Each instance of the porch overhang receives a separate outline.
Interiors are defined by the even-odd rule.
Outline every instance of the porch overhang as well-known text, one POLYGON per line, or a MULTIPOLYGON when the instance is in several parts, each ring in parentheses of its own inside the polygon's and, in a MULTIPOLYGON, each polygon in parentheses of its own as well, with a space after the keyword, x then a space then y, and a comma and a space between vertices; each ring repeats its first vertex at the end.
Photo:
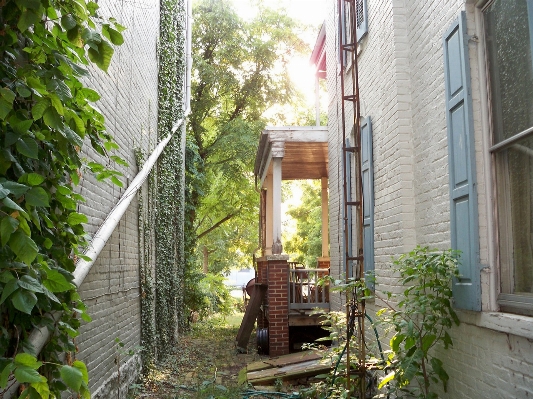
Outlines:
POLYGON ((268 127, 262 132, 256 158, 254 172, 256 177, 262 186, 267 175, 272 174, 272 159, 281 157, 281 168, 282 180, 315 179, 328 178, 328 153, 327 126, 313 126, 297 127, 291 126, 289 127, 268 127))
MULTIPOLYGON (((262 240, 262 253, 266 255, 281 254, 283 249, 281 238, 281 208, 282 198, 281 194, 282 180, 320 179, 322 183, 323 230, 327 228, 327 191, 328 169, 328 154, 327 127, 321 126, 308 126, 304 127, 268 127, 262 132, 254 168, 256 183, 261 190, 260 225, 262 240)), ((323 256, 327 256, 327 234, 323 234, 323 256)))

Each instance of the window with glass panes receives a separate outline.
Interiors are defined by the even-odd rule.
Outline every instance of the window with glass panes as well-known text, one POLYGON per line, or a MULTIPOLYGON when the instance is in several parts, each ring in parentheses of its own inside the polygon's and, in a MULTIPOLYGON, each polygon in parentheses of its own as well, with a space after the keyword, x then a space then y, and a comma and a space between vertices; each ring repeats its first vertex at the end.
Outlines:
POLYGON ((498 235, 501 292, 499 302, 502 310, 533 315, 533 50, 533 0, 493 0, 483 10, 487 64, 489 80, 490 110, 492 124, 492 146, 490 150, 493 159, 498 235))

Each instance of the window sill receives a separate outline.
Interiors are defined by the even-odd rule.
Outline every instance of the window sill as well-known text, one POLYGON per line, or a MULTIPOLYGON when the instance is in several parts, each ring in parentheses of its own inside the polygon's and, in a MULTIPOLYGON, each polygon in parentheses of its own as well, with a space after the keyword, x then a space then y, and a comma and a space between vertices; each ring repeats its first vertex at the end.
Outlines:
POLYGON ((457 310, 457 313, 461 322, 496 331, 523 337, 529 339, 533 339, 533 317, 512 314, 499 312, 474 312, 462 310, 457 310))

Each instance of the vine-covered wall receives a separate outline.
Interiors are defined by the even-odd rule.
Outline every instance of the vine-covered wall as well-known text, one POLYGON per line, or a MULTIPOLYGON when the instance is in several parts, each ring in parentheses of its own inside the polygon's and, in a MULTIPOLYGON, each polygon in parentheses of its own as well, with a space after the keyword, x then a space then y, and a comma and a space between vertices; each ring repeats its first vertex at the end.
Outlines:
MULTIPOLYGON (((156 265, 155 272, 155 309, 156 331, 158 339, 158 354, 168 353, 177 336, 178 328, 184 317, 181 313, 183 301, 183 272, 184 268, 183 225, 184 215, 183 156, 182 140, 185 133, 184 124, 175 134, 159 158, 157 172, 157 209, 155 235, 156 265)), ((176 121, 183 116, 184 81, 185 73, 185 35, 186 13, 185 0, 162 0, 159 49, 159 107, 158 136, 160 140, 167 137, 176 121)))
MULTIPOLYGON (((153 170, 150 174, 146 184, 138 191, 138 208, 139 248, 139 273, 141 288, 141 345, 143 349, 142 356, 143 371, 145 372, 153 366, 156 357, 156 353, 155 308, 154 268, 155 260, 154 245, 155 205, 156 179, 157 171, 153 170)), ((144 164, 145 155, 141 148, 135 150, 137 166, 140 170, 144 164)))
POLYGON ((183 128, 177 131, 138 197, 134 198, 79 288, 71 283, 77 259, 90 260, 82 255, 91 238, 102 225, 138 172, 144 154, 150 154, 160 139, 167 136, 176 120, 182 116, 183 101, 185 1, 144 0, 140 2, 118 2, 111 0, 64 2, 6 0, 0 8, 0 51, 3 61, 0 71, 0 134, 4 147, 0 160, 0 197, 2 208, 0 286, 0 397, 11 397, 22 382, 23 395, 46 398, 69 390, 86 398, 125 398, 128 386, 136 379, 140 368, 139 343, 146 348, 145 365, 149 366, 158 354, 164 354, 172 343, 181 321, 183 245, 183 128), (52 333, 40 353, 27 338, 32 329, 44 326, 52 333))

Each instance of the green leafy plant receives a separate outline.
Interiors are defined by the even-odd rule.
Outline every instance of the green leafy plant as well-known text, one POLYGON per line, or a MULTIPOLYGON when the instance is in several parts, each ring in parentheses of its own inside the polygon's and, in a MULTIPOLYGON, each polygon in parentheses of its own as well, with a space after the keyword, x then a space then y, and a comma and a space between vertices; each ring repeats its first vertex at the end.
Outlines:
POLYGON ((220 272, 239 265, 249 265, 250 260, 241 254, 252 254, 258 242, 258 232, 255 226, 259 200, 253 175, 254 161, 260 134, 268 121, 261 115, 275 104, 294 103, 296 93, 285 69, 280 67, 294 54, 309 51, 308 47, 298 36, 299 24, 284 13, 266 8, 261 4, 257 4, 258 15, 252 19, 241 18, 230 0, 201 0, 193 3, 194 16, 192 53, 193 59, 193 76, 191 84, 191 116, 188 122, 186 176, 187 202, 185 238, 189 257, 197 256, 200 262, 209 256, 209 269, 203 272, 220 272))
MULTIPOLYGON (((187 326, 187 313, 182 311, 184 296, 183 286, 185 265, 184 244, 184 215, 183 180, 178 176, 183 176, 184 155, 182 151, 182 138, 185 133, 183 124, 171 138, 158 160, 155 200, 157 204, 154 229, 155 239, 155 284, 157 288, 155 298, 155 332, 158 337, 156 356, 162 357, 173 348, 177 330, 187 326)), ((185 0, 161 0, 160 5, 160 33, 158 45, 159 70, 158 77, 158 139, 162 140, 171 132, 177 120, 184 116, 183 99, 185 68, 185 37, 183 28, 185 21, 185 0)))
POLYGON ((76 349, 73 340, 77 335, 81 320, 91 320, 72 282, 76 259, 85 258, 81 251, 87 244, 83 223, 87 222, 86 216, 77 212, 78 204, 84 200, 74 189, 85 172, 93 173, 98 180, 109 179, 120 186, 119 173, 99 163, 85 160, 81 157, 83 144, 90 142, 93 149, 111 162, 126 165, 122 159, 107 152, 118 147, 104 128, 104 118, 90 103, 99 100, 98 93, 82 84, 81 78, 88 75, 85 65, 94 64, 105 71, 109 68, 114 46, 122 44, 123 27, 112 18, 106 22, 97 16, 98 5, 94 1, 8 0, 2 2, 0 13, 0 137, 3 145, 0 151, 0 329, 0 393, 17 382, 22 384, 22 397, 61 397, 61 392, 69 390, 89 398, 88 377, 86 366, 74 357, 76 349), (52 337, 39 355, 27 338, 33 328, 48 328, 52 337), (64 360, 58 354, 67 352, 64 360))
MULTIPOLYGON (((327 337, 317 339, 317 344, 306 345, 311 349, 325 349, 325 345, 319 345, 327 341, 332 342, 332 347, 323 353, 334 367, 330 373, 317 376, 323 380, 314 384, 309 388, 301 391, 302 397, 339 398, 357 397, 362 382, 365 384, 366 396, 371 395, 375 388, 373 373, 367 372, 364 382, 358 377, 351 377, 348 384, 346 355, 347 341, 350 340, 350 368, 357 367, 357 359, 360 353, 357 328, 359 328, 355 315, 351 316, 347 326, 347 313, 330 311, 324 314, 319 308, 314 312, 322 315, 322 328, 330 333, 327 337), (350 386, 349 391, 346 386, 350 386)), ((373 299, 373 294, 365 280, 353 278, 345 279, 335 279, 330 276, 325 276, 318 280, 319 285, 330 285, 331 290, 347 297, 351 303, 360 305, 362 301, 373 299)), ((366 350, 366 362, 378 363, 371 351, 369 346, 366 350)), ((355 310, 352 305, 350 310, 355 310)))
POLYGON ((401 295, 388 294, 388 299, 399 299, 396 307, 391 305, 377 312, 381 323, 392 328, 395 333, 390 341, 391 350, 388 361, 391 372, 383 378, 379 386, 381 388, 389 384, 389 390, 396 394, 407 393, 418 398, 437 398, 438 394, 432 390, 432 384, 442 382, 445 392, 449 378, 443 366, 443 362, 436 355, 434 347, 441 344, 447 350, 453 343, 448 331, 454 324, 459 325, 459 320, 452 306, 452 279, 458 276, 458 253, 452 250, 440 251, 418 246, 414 250, 395 259, 394 263, 400 275, 400 283, 405 287, 401 295))
POLYGON ((196 310, 204 317, 215 314, 219 314, 225 317, 235 312, 235 299, 231 296, 230 289, 224 284, 225 278, 224 276, 208 273, 199 283, 200 288, 206 300, 205 307, 196 310))

